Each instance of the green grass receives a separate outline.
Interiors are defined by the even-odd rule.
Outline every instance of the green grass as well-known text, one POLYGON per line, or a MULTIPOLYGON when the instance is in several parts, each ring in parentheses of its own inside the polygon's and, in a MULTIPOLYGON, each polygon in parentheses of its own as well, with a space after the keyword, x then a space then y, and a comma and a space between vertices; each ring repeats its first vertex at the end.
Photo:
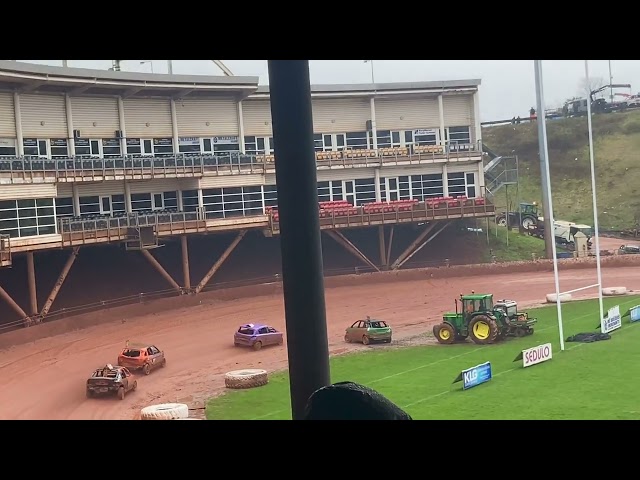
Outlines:
POLYGON ((517 230, 512 230, 508 232, 505 227, 496 226, 494 222, 490 222, 489 235, 489 244, 487 248, 487 237, 486 233, 481 234, 475 240, 483 250, 484 254, 483 261, 492 261, 491 254, 492 252, 498 262, 521 261, 532 260, 532 254, 535 254, 536 258, 545 258, 545 250, 544 241, 533 236, 520 234, 517 230))
MULTIPOLYGON (((597 195, 600 226, 604 229, 619 229, 634 228, 640 219, 640 195, 633 188, 640 180, 640 164, 637 160, 637 153, 640 149, 640 111, 630 111, 625 113, 593 115, 593 124, 597 195)), ((569 118, 547 122, 550 167, 554 209, 557 218, 581 223, 592 224, 591 189, 587 118, 569 118)), ((520 182, 519 195, 522 202, 541 202, 540 173, 538 153, 537 123, 514 126, 510 125, 483 128, 483 142, 497 154, 508 155, 513 151, 519 158, 520 182)), ((506 206, 504 188, 495 196, 499 209, 506 206)), ((510 203, 516 205, 515 189, 510 189, 510 203)))
MULTIPOLYGON (((372 347, 369 352, 333 357, 331 361, 332 382, 351 380, 374 388, 411 414, 415 419, 640 419, 640 385, 636 380, 640 372, 639 354, 640 324, 628 324, 628 318, 624 319, 622 328, 612 333, 610 340, 590 344, 566 343, 566 352, 560 352, 555 305, 529 311, 540 320, 532 336, 480 347, 472 343, 455 345, 436 345, 404 348, 372 347), (486 384, 462 392, 460 384, 451 384, 460 371, 487 361, 491 361, 494 378, 486 384), (521 363, 512 361, 521 350, 547 342, 553 343, 553 360, 523 370, 521 363)), ((231 391, 208 402, 206 410, 207 419, 290 419, 289 383, 286 373, 277 373, 270 376, 270 383, 264 387, 243 391, 231 391)), ((598 306, 597 299, 563 304, 564 337, 581 332, 595 331, 598 320, 598 306)), ((640 302, 640 297, 605 298, 605 309, 619 303, 622 314, 640 302)))

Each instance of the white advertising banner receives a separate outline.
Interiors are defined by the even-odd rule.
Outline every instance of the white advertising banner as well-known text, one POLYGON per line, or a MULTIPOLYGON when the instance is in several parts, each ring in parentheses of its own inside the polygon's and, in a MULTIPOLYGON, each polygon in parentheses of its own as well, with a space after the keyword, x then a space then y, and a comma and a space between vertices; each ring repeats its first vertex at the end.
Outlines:
POLYGON ((544 362, 552 359, 552 344, 550 343, 540 345, 522 351, 522 359, 524 368, 544 362))
POLYGON ((608 310, 608 314, 605 318, 601 319, 601 333, 608 333, 614 330, 621 328, 622 324, 622 321, 619 309, 619 305, 616 305, 608 310))

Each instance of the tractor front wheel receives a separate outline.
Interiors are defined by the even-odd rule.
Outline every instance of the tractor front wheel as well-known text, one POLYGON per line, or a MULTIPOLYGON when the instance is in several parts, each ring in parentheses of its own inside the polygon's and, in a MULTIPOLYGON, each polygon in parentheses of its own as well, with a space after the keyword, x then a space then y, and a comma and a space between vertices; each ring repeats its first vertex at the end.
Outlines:
POLYGON ((474 343, 479 344, 492 344, 497 340, 500 332, 497 322, 493 319, 485 315, 479 315, 471 320, 469 327, 470 335, 474 343))
POLYGON ((444 323, 433 326, 433 333, 438 342, 442 344, 451 344, 455 342, 456 337, 455 332, 451 325, 445 323, 444 323))

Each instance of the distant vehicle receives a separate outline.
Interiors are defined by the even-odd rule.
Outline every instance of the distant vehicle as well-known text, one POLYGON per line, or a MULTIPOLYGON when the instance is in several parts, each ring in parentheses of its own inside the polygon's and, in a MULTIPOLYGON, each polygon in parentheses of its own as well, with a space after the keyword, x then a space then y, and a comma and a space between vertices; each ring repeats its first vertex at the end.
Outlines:
POLYGON ((283 337, 283 333, 271 326, 263 324, 256 324, 248 323, 240 326, 234 334, 234 346, 238 347, 241 346, 250 347, 256 350, 260 350, 263 346, 274 345, 282 345, 284 341, 283 337))
POLYGON ((103 367, 96 369, 86 383, 86 394, 87 398, 92 398, 97 395, 112 394, 116 394, 120 400, 123 400, 128 392, 136 390, 137 386, 137 381, 129 370, 125 367, 108 364, 103 367))
POLYGON ((356 342, 360 342, 367 345, 373 342, 391 343, 392 339, 392 328, 384 321, 373 319, 368 317, 364 320, 359 320, 353 323, 350 327, 346 329, 345 340, 347 343, 356 342))
POLYGON ((166 366, 166 359, 164 353, 154 345, 143 343, 137 343, 129 344, 127 341, 127 344, 118 357, 118 365, 125 367, 131 370, 142 370, 145 375, 149 375, 154 369, 166 366))
POLYGON ((618 253, 621 254, 640 254, 640 246, 634 245, 623 245, 619 248, 618 253))

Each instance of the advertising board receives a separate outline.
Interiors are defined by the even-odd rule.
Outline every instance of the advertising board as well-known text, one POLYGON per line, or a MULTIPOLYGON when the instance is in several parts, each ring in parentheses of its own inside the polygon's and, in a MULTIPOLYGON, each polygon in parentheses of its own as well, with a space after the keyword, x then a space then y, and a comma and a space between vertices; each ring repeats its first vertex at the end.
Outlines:
POLYGON ((547 343, 545 344, 539 345, 522 351, 522 359, 524 368, 544 362, 552 359, 552 343, 547 343))
POLYGON ((630 316, 630 320, 631 322, 635 322, 640 320, 640 305, 639 305, 632 307, 629 311, 630 316))
POLYGON ((619 309, 619 305, 616 305, 608 310, 606 317, 601 320, 601 333, 608 333, 622 327, 622 321, 619 309))
POLYGON ((491 362, 487 362, 462 371, 460 375, 463 382, 463 389, 465 390, 487 382, 492 378, 491 362))

